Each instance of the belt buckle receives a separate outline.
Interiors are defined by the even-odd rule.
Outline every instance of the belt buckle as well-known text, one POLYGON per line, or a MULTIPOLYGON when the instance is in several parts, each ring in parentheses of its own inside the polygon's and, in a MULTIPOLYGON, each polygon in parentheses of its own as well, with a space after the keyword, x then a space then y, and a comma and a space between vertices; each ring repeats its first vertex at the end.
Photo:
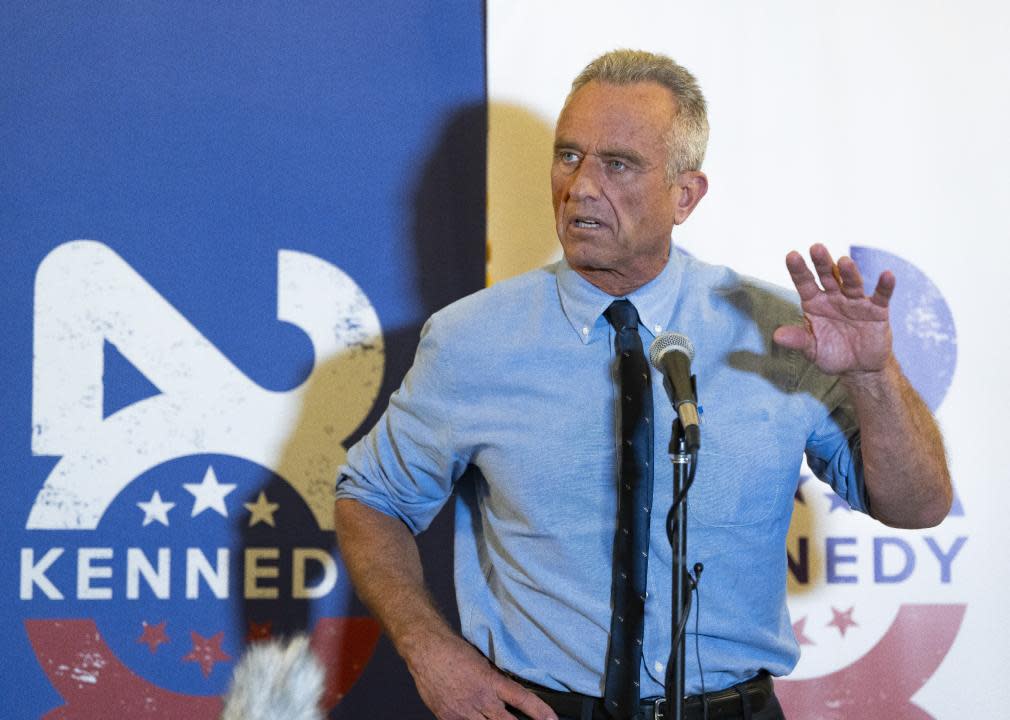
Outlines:
POLYGON ((666 707, 666 697, 657 698, 653 703, 653 720, 664 720, 666 707))

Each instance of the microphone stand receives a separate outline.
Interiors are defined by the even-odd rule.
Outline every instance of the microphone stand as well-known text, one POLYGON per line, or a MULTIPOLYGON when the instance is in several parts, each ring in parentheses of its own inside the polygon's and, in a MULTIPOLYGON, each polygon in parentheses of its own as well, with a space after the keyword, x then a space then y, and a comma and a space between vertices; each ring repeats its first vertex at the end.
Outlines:
POLYGON ((685 679, 685 630, 692 580, 687 570, 686 549, 687 543, 686 494, 692 457, 687 450, 684 431, 679 420, 675 418, 672 425, 669 454, 673 467, 673 503, 667 519, 667 532, 672 550, 672 620, 671 629, 672 635, 670 660, 666 675, 666 713, 663 719, 684 720, 685 679))

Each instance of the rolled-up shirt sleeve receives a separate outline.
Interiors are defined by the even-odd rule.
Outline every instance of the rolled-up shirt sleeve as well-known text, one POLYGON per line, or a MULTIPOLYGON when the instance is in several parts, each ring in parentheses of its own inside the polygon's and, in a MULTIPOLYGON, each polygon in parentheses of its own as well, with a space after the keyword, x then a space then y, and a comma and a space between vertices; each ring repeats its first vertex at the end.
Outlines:
POLYGON ((336 499, 355 499, 377 510, 400 519, 416 534, 426 529, 450 496, 454 483, 468 466, 469 454, 458 446, 454 418, 461 410, 454 397, 452 357, 447 351, 437 314, 425 324, 413 365, 399 388, 391 397, 387 409, 369 433, 349 449, 346 461, 340 468, 336 486, 336 499))
POLYGON ((808 437, 805 452, 808 466, 817 477, 829 484, 838 495, 847 501, 851 508, 866 513, 870 513, 869 500, 865 488, 859 428, 855 413, 839 378, 825 378, 821 382, 828 381, 820 400, 827 413, 808 437))

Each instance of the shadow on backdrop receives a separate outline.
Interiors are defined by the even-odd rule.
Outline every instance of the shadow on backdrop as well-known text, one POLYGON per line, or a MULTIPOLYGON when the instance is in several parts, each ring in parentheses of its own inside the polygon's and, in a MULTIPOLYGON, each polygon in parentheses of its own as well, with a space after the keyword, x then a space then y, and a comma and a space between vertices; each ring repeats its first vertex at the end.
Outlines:
MULTIPOLYGON (((418 324, 383 330, 383 336, 369 341, 384 359, 384 373, 377 399, 360 426, 346 437, 335 436, 333 417, 346 406, 360 403, 355 380, 361 369, 350 351, 320 360, 309 383, 299 417, 278 464, 279 475, 268 474, 249 502, 255 502, 260 492, 283 507, 304 508, 291 484, 296 483, 313 507, 285 520, 283 533, 243 516, 239 529, 244 554, 267 545, 278 548, 277 574, 263 583, 283 589, 298 586, 312 589, 326 583, 323 563, 312 559, 333 549, 332 493, 337 471, 349 448, 374 425, 412 362, 422 326, 418 324), (290 558, 302 548, 304 574, 290 558)), ((404 249, 414 253, 415 281, 422 318, 485 285, 485 140, 487 129, 487 106, 478 104, 460 107, 444 123, 439 138, 411 186, 403 191, 410 208, 412 237, 404 249)), ((342 660, 329 670, 327 704, 333 707, 330 718, 432 718, 420 699, 405 665, 356 597, 347 607, 326 609, 341 621, 320 636, 318 621, 319 610, 308 598, 296 599, 282 595, 277 598, 246 598, 241 621, 249 640, 315 630, 314 646, 324 654, 342 660)), ((452 581, 452 499, 418 541, 428 587, 451 624, 459 626, 452 581)))
POLYGON ((488 184, 488 285, 560 259, 560 249, 556 232, 550 193, 550 174, 553 150, 553 125, 526 108, 508 103, 491 103, 489 107, 488 184))

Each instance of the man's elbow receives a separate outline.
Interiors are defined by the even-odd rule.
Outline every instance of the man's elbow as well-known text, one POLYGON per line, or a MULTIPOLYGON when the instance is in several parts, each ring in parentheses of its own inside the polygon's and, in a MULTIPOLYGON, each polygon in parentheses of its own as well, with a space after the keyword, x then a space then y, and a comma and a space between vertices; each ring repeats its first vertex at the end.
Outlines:
POLYGON ((942 474, 932 485, 932 489, 915 499, 909 498, 908 502, 890 512, 877 512, 871 507, 871 515, 881 522, 891 527, 902 529, 925 529, 935 527, 942 523, 950 513, 953 502, 953 490, 948 472, 945 467, 942 474))
POLYGON ((342 529, 355 526, 365 522, 368 516, 377 512, 368 507, 364 502, 352 497, 342 497, 336 499, 334 503, 334 525, 339 539, 340 534, 342 529))
POLYGON ((934 527, 942 523, 950 513, 953 503, 953 491, 949 476, 945 473, 941 487, 935 495, 930 498, 931 502, 927 503, 925 507, 920 510, 920 522, 917 527, 921 529, 934 527))

